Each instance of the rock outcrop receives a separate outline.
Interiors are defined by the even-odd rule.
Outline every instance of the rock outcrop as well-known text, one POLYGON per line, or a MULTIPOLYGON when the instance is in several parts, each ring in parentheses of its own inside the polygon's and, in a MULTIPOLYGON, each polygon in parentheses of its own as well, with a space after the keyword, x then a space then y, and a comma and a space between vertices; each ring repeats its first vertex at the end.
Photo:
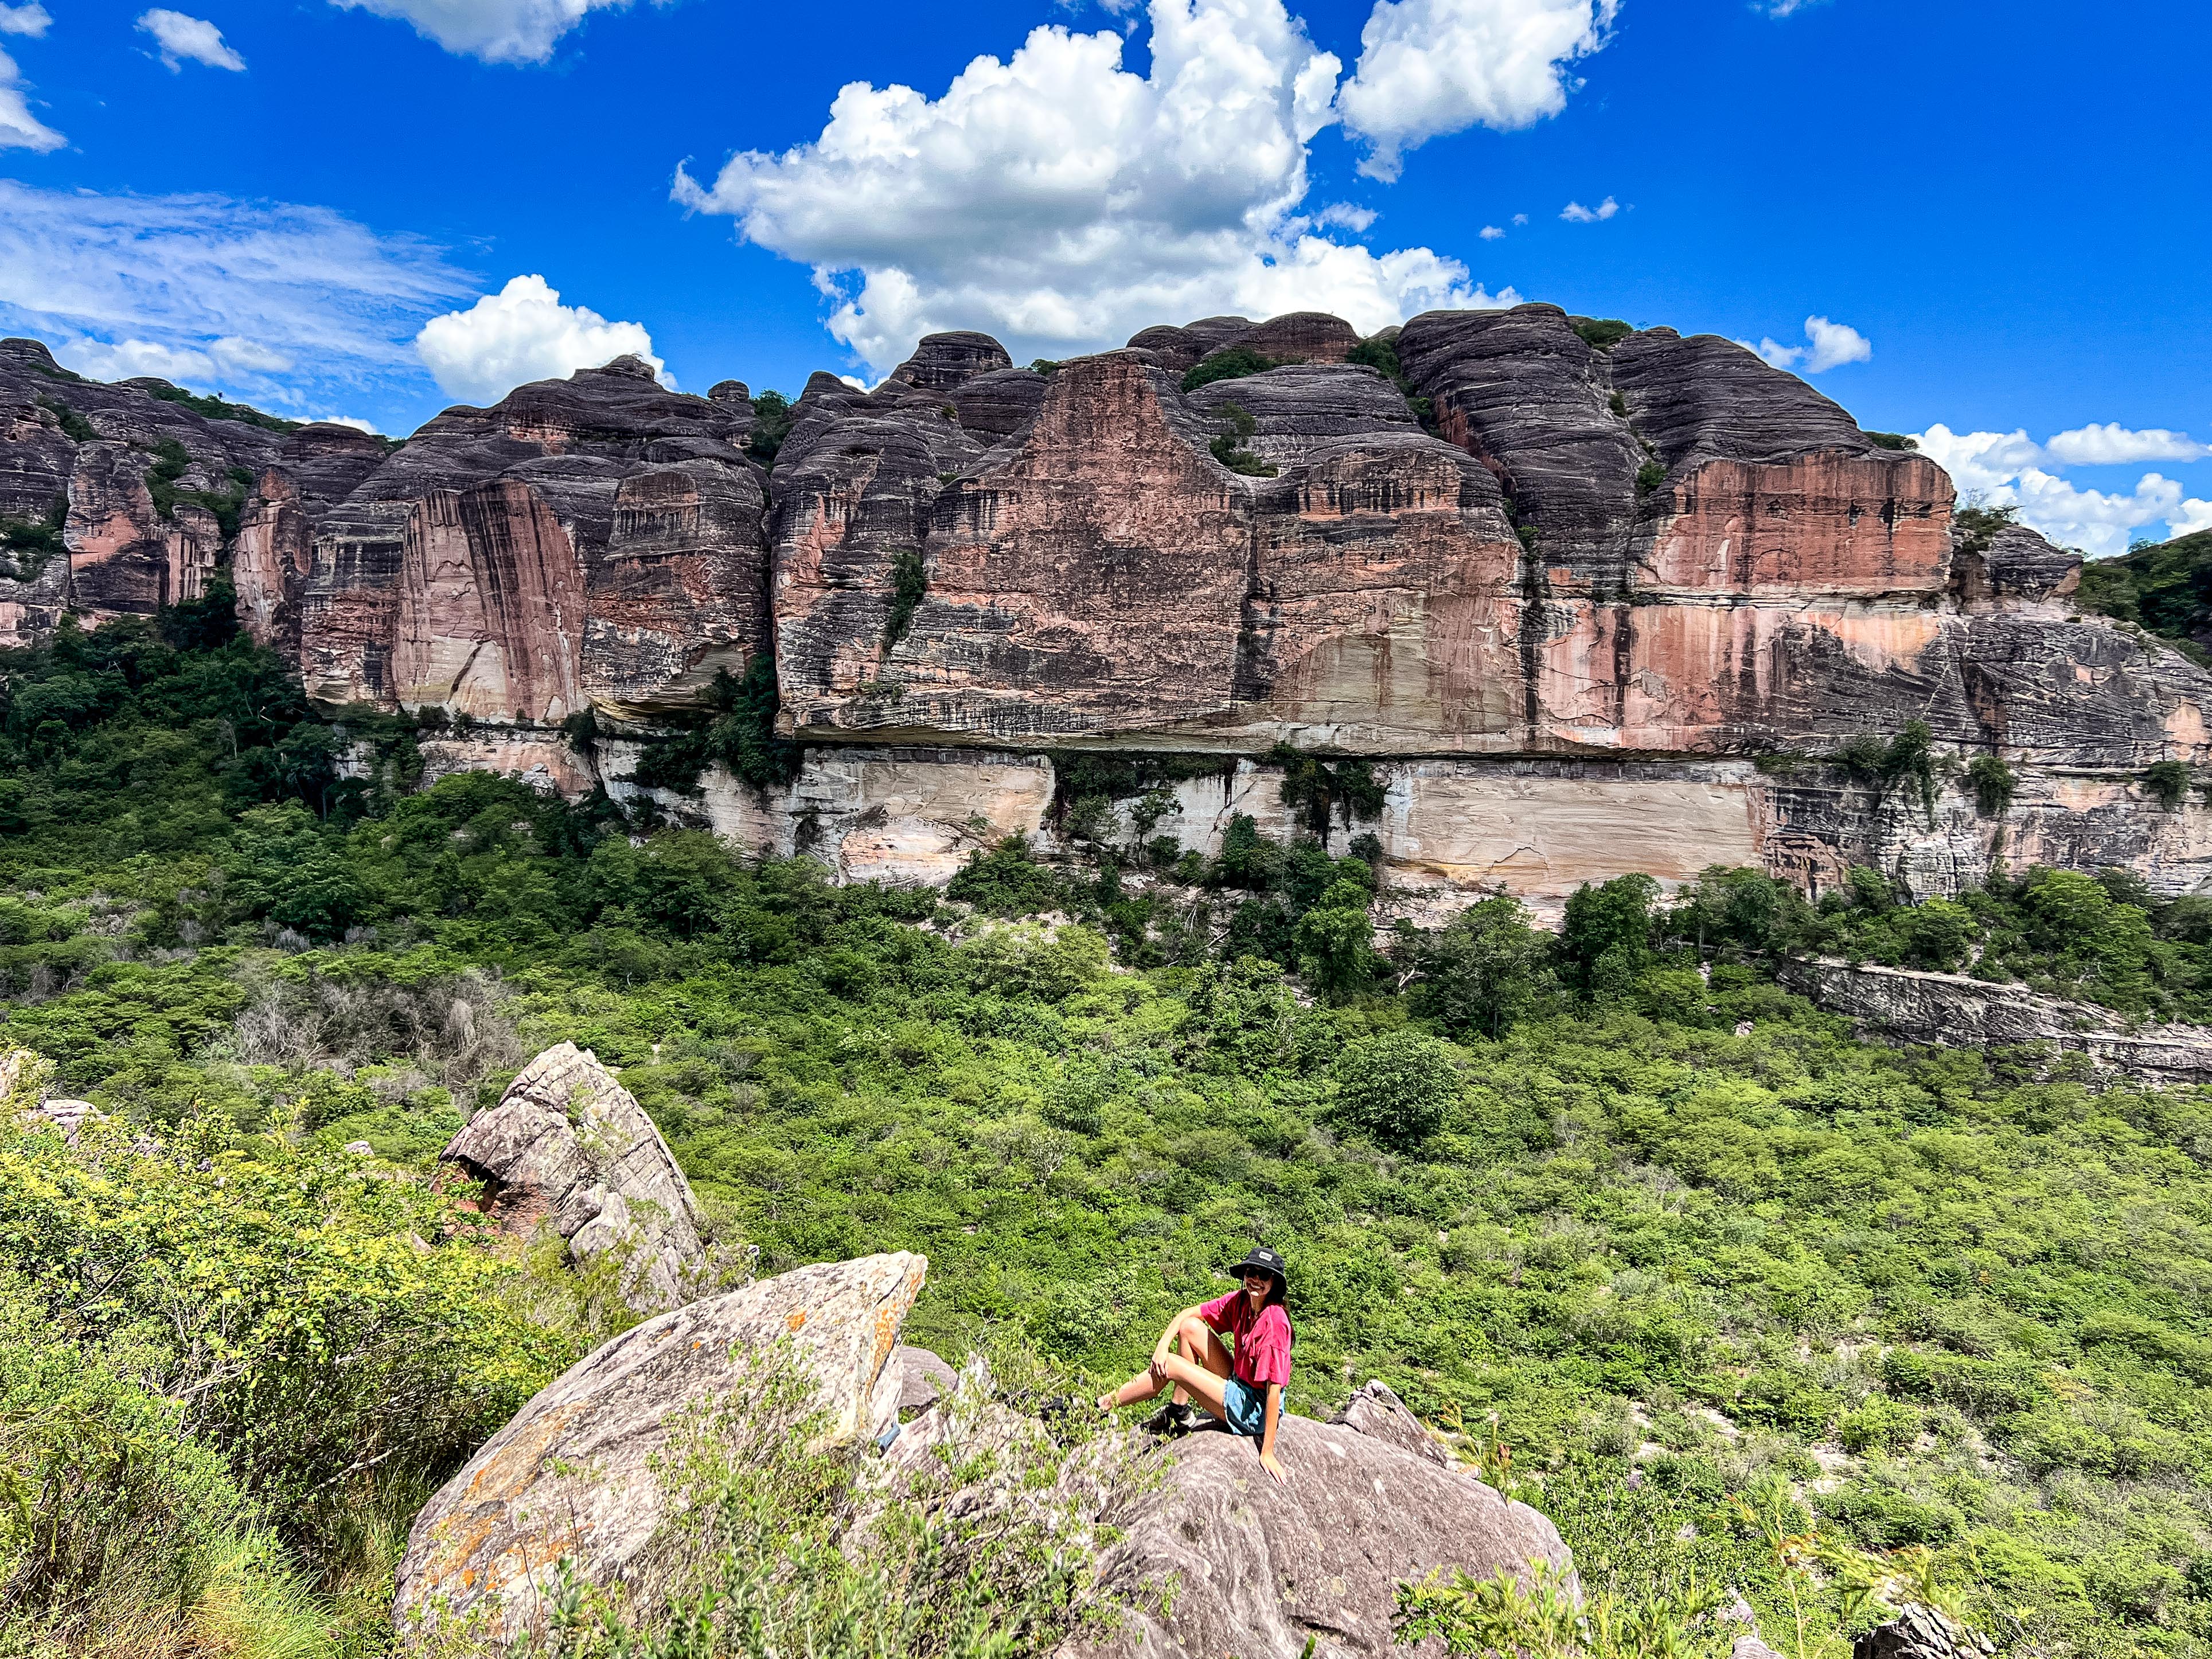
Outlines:
POLYGON ((1824 1008, 1851 1018, 1872 1032, 1908 1042, 1990 1048, 2039 1045, 2087 1056, 2097 1067, 2139 1080, 2170 1085, 2212 1083, 2212 1028, 2176 1024, 2119 1029, 2112 1011, 2039 994, 2021 985, 1990 982, 1964 975, 1829 961, 1787 963, 1779 977, 1824 1008))
POLYGON ((1370 760, 1389 792, 1376 834, 1395 888, 1444 905, 1502 887, 1549 908, 1579 882, 1640 868, 1674 880, 1714 861, 1753 863, 1817 889, 1869 862, 1920 894, 1979 880, 2001 839, 2008 861, 2133 867, 2163 893, 2212 884, 2212 808, 2148 811, 2140 778, 2157 761, 2212 762, 2212 675, 2137 631, 2077 613, 2078 558, 2018 526, 1954 525, 1952 483, 1929 459, 1868 435, 1832 400, 1727 340, 1656 328, 1616 335, 1549 306, 1428 313, 1361 344, 1334 317, 1212 318, 1143 330, 1124 349, 1029 370, 983 334, 931 335, 872 392, 825 373, 810 380, 769 472, 752 459, 755 409, 743 382, 722 381, 704 398, 670 392, 635 358, 520 388, 490 409, 451 409, 398 447, 338 426, 295 427, 143 380, 103 386, 72 377, 33 341, 0 342, 0 642, 42 638, 71 610, 94 623, 198 597, 227 563, 247 631, 292 659, 318 700, 465 714, 470 733, 432 746, 429 771, 501 764, 568 793, 628 793, 641 747, 710 702, 717 676, 773 652, 782 729, 806 754, 788 787, 739 787, 718 771, 661 807, 760 848, 818 852, 847 877, 942 880, 981 842, 1017 830, 1049 839, 1056 747, 1217 754, 1221 774, 1187 783, 1158 832, 1204 848, 1237 811, 1279 817, 1262 757, 1280 743, 1370 760), (1809 761, 1921 720, 1946 755, 2002 757, 2019 776, 2010 813, 1985 819, 1952 784, 1917 815, 1809 761), (1188 369, 1229 346, 1285 366, 1182 390, 1188 369), (589 709, 603 742, 572 748, 562 728, 589 709))
POLYGON ((925 1279, 925 1258, 902 1253, 806 1267, 656 1317, 604 1345, 540 1392, 433 1497, 415 1521, 398 1575, 395 1611, 403 1630, 446 1620, 477 1622, 475 1634, 495 1642, 514 1638, 543 1621, 545 1595, 564 1559, 588 1583, 611 1586, 647 1571, 672 1501, 659 1462, 697 1412, 745 1388, 771 1350, 783 1354, 817 1389, 825 1445, 879 1434, 895 1419, 903 1372, 890 1363, 901 1325, 925 1279))
POLYGON ((1453 1457, 1407 1408, 1391 1389, 1379 1379, 1371 1379, 1357 1390, 1331 1422, 1397 1447, 1411 1455, 1444 1468, 1454 1468, 1453 1457))
POLYGON ((650 1117, 592 1054, 565 1042, 538 1054, 519 1073, 496 1105, 473 1116, 440 1155, 442 1165, 477 1188, 478 1206, 509 1230, 526 1235, 544 1224, 558 1231, 574 1262, 585 1266, 607 1256, 616 1264, 623 1298, 636 1312, 658 1313, 697 1295, 708 1273, 703 1218, 689 1182, 650 1117))
POLYGON ((1394 1650, 1389 1624, 1396 1584, 1442 1568, 1487 1578, 1504 1567, 1529 1583, 1536 1561, 1571 1571, 1571 1556, 1548 1518, 1401 1444, 1395 1430, 1378 1438, 1350 1425, 1286 1416, 1278 1434, 1278 1453, 1291 1478, 1279 1484, 1261 1468, 1250 1439, 1208 1431, 1169 1443, 1160 1480, 1109 1518, 1125 1534, 1100 1559, 1099 1586, 1125 1605, 1120 1626, 1064 1649, 1069 1659, 1237 1655, 1245 1659, 1383 1659, 1394 1650), (1172 1582, 1176 1593, 1164 1601, 1158 1590, 1172 1582))

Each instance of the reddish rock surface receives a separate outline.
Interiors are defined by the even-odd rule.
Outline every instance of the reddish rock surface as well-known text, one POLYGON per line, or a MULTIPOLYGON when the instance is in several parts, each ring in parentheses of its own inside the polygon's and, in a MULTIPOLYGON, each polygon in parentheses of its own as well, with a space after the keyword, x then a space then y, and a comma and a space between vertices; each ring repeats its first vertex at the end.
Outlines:
MULTIPOLYGON (((1212 318, 1142 331, 1127 348, 1033 373, 982 334, 932 335, 872 393, 824 373, 810 380, 769 473, 748 453, 756 413, 743 382, 680 396, 629 359, 440 415, 401 446, 328 424, 292 428, 146 380, 106 386, 70 375, 33 341, 0 341, 0 514, 18 527, 0 570, 0 643, 34 642, 72 611, 92 625, 198 597, 227 566, 246 630, 295 661, 325 704, 440 705, 477 722, 440 763, 513 765, 569 793, 623 780, 655 725, 695 711, 720 673, 774 650, 785 731, 811 748, 803 776, 779 793, 708 776, 702 793, 662 804, 787 851, 811 835, 845 874, 941 878, 986 828, 1048 826, 1049 746, 1162 747, 1255 757, 1281 740, 1395 763, 1385 854, 1413 888, 1500 882, 1548 902, 1562 883, 1635 867, 1694 871, 1712 847, 1820 884, 1852 861, 1883 861, 1917 890, 1945 890, 1987 866, 1995 828, 1946 804, 1918 826, 1829 785, 1754 778, 1748 758, 1780 750, 1813 757, 1921 719, 1947 753, 2002 755, 2021 775, 2008 856, 2141 868, 2171 891, 2212 879, 2212 836, 2196 807, 2147 817, 2137 780, 2156 760, 2208 761, 2212 677, 2154 641, 2073 611, 2079 558, 2018 527, 1954 547, 1950 481, 1924 456, 1875 446, 1832 401, 1729 341, 1651 328, 1595 348, 1556 307, 1425 314, 1389 332, 1405 382, 1346 361, 1357 336, 1334 317, 1212 318), (1297 365, 1182 391, 1188 368, 1231 344, 1297 365), (622 738, 605 762, 562 746, 556 727, 590 707, 622 738), (1697 834, 1631 833, 1638 800, 1661 799, 1697 834)), ((1220 826, 1194 802, 1188 832, 1202 842, 1220 826)))

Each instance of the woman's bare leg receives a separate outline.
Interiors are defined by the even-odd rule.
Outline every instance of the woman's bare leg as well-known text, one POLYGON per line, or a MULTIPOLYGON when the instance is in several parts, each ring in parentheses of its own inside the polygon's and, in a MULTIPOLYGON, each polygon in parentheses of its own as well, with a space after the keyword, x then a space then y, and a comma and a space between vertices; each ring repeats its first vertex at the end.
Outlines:
MULTIPOLYGON (((1174 1334, 1180 1340, 1182 1358, 1217 1377, 1227 1377, 1231 1372, 1231 1357, 1216 1333, 1201 1319, 1194 1316, 1176 1327, 1174 1334)), ((1186 1403, 1189 1392, 1186 1385, 1177 1382, 1173 1397, 1175 1403, 1186 1403)))
POLYGON ((1160 1367, 1176 1385, 1177 1395, 1188 1394, 1218 1420, 1226 1421, 1225 1393, 1226 1376, 1175 1353, 1160 1363, 1160 1367))
MULTIPOLYGON (((1194 1316, 1169 1326, 1162 1334, 1161 1346, 1182 1345, 1185 1364, 1196 1361, 1196 1367, 1218 1378, 1229 1375, 1231 1358, 1218 1337, 1204 1322, 1194 1316)), ((1111 1393, 1100 1396, 1097 1403, 1103 1412, 1152 1399, 1172 1385, 1175 1402, 1182 1403, 1188 1395, 1186 1386, 1170 1377, 1164 1369, 1156 1364, 1134 1376, 1111 1393)))

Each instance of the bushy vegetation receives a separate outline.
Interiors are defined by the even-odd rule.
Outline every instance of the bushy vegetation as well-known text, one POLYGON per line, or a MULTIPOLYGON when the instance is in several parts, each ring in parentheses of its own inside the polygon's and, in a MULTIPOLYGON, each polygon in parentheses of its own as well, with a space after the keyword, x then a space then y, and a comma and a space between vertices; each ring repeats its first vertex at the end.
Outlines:
MULTIPOLYGON (((1756 872, 1717 871, 1670 902, 1639 877, 1577 893, 1558 935, 1499 897, 1441 927, 1375 930, 1376 847, 1273 841, 1238 817, 1212 857, 1156 838, 1137 812, 1188 761, 1100 758, 1070 802, 1104 800, 1084 861, 1048 866, 1017 842, 981 850, 945 894, 831 884, 811 861, 748 859, 708 836, 475 775, 421 789, 414 728, 385 716, 326 721, 208 608, 77 634, 0 662, 0 1036, 39 1051, 116 1123, 73 1154, 51 1133, 0 1132, 0 1652, 375 1654, 398 1534, 428 1486, 601 1327, 418 1179, 438 1146, 538 1045, 565 1038, 597 1050, 653 1115, 726 1236, 758 1248, 760 1271, 897 1248, 931 1258, 908 1337, 952 1357, 1016 1340, 1074 1373, 1119 1378, 1141 1365, 1161 1323, 1260 1237, 1287 1255, 1299 1341, 1293 1408, 1325 1414, 1361 1378, 1382 1376, 1500 1483, 1557 1518, 1589 1583, 1622 1607, 1691 1581, 1742 1589, 1778 1646, 1801 1615, 1820 1645, 1873 1615, 1841 1571, 1797 1571, 1780 1542, 1813 1534, 1832 1552, 1919 1550, 1977 1626, 2049 1653, 2199 1656, 2212 1628, 2212 1113, 2198 1092, 2114 1085, 2051 1056, 1869 1047, 1772 981, 1776 957, 1808 950, 2014 975, 2123 1009, 2197 1011, 2212 908, 2155 899, 2128 878, 2033 870, 1954 901, 1906 905, 1871 871, 1814 903, 1756 872)), ((936 1634, 999 1631, 1016 1652, 1064 1627, 1073 1581, 1032 1569, 1053 1534, 892 1539, 885 1556, 830 1560, 804 1505, 773 1545, 758 1535, 766 1464, 726 1458, 703 1442, 698 1593, 805 1636, 823 1607, 897 1630, 871 1584, 921 1559, 981 1563, 936 1634)), ((564 1615, 562 1652, 679 1651, 580 1591, 564 1615)), ((1314 758, 1303 799, 1339 839, 1360 819, 1346 763, 1314 758)))
MULTIPOLYGON (((708 691, 704 711, 672 722, 678 733, 648 744, 632 776, 636 782, 692 796, 700 793, 699 776, 709 764, 719 762, 739 780, 762 791, 789 783, 797 775, 801 754, 799 746, 777 736, 775 725, 779 700, 772 653, 763 651, 749 659, 742 678, 720 669, 708 691)), ((610 808, 600 805, 598 815, 604 819, 610 808)), ((915 555, 914 570, 920 575, 919 555, 915 555)))
POLYGON ((231 421, 279 434, 288 434, 298 430, 303 422, 271 416, 251 406, 234 403, 213 394, 199 395, 163 381, 143 387, 155 398, 182 406, 207 419, 231 421))
POLYGON ((1809 904, 1795 889, 1748 869, 1711 872, 1658 924, 1663 933, 1730 960, 1766 964, 1784 957, 1823 955, 1936 971, 1959 971, 2102 1006, 2130 1018, 2212 1019, 2212 899, 2154 896, 2138 876, 2115 868, 2094 875, 2031 867, 2015 878, 2000 872, 1955 898, 1905 903, 1877 872, 1853 869, 1846 884, 1809 904))
POLYGON ((1243 405, 1226 400, 1218 406, 1217 415, 1229 422, 1231 430, 1212 438, 1209 447, 1215 459, 1231 471, 1243 476, 1270 477, 1277 476, 1278 469, 1242 447, 1257 430, 1257 420, 1243 405))
POLYGON ((2199 532, 2163 543, 2134 548, 2125 556, 2087 562, 2083 565, 2077 599, 2082 609, 2137 625, 2204 662, 2212 640, 2212 532, 2199 532))
POLYGON ((1184 374, 1180 386, 1186 394, 1216 381, 1246 377, 1304 361, 1297 358, 1277 358, 1260 352, 1249 346, 1235 345, 1212 352, 1184 374))
POLYGON ((63 532, 68 508, 68 495, 58 493, 42 517, 33 519, 0 516, 0 544, 8 554, 6 574, 20 580, 34 577, 50 558, 66 555, 63 532))
POLYGON ((1376 337, 1363 340, 1347 352, 1346 362, 1373 368, 1397 387, 1421 426, 1433 435, 1437 434, 1432 399, 1415 395, 1409 377, 1406 374, 1393 338, 1376 337))
POLYGON ((1570 320, 1576 334, 1595 350, 1607 351, 1635 331, 1632 325, 1617 319, 1595 319, 1577 317, 1570 320))
POLYGON ((746 453, 763 467, 772 469, 780 449, 795 419, 795 409, 784 393, 767 389, 753 398, 754 421, 747 441, 746 453))

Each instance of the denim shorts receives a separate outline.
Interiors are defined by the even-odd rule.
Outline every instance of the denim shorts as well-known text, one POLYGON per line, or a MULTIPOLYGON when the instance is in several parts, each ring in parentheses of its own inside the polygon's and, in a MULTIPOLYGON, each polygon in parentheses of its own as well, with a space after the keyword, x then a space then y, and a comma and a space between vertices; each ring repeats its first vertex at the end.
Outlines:
POLYGON ((1264 1437, 1267 1390, 1232 1376, 1224 1380, 1224 1400, 1226 1425, 1234 1433, 1259 1439, 1264 1437))

